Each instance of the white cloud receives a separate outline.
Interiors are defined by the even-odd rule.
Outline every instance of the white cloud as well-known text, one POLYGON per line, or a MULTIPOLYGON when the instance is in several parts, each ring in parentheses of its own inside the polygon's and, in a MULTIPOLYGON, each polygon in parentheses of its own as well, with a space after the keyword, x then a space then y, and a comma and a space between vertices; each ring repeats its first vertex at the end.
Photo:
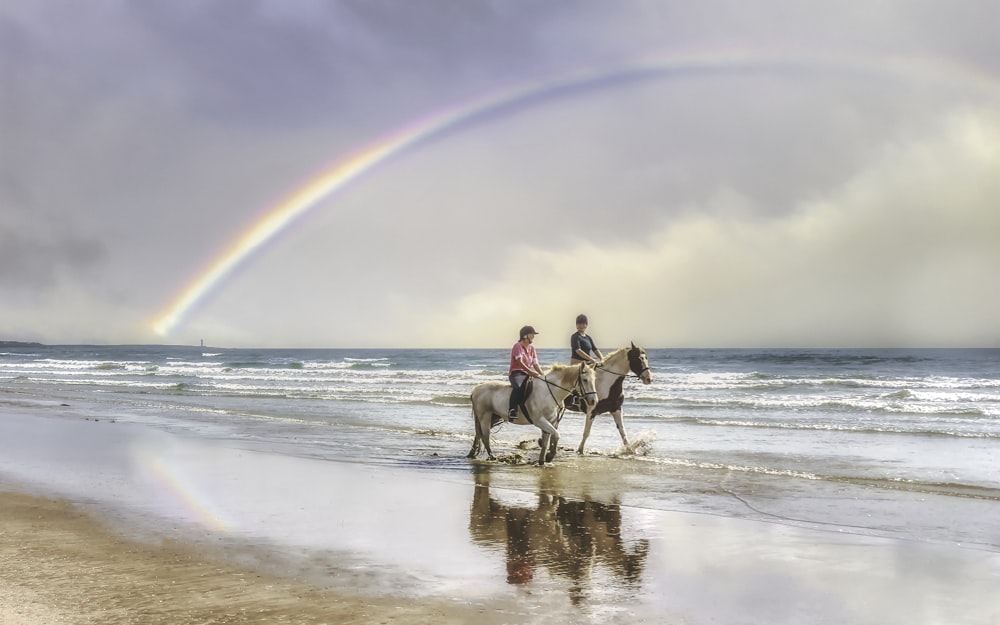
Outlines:
MULTIPOLYGON (((716 207, 673 221, 637 242, 604 248, 585 243, 566 251, 524 250, 527 266, 513 262, 504 278, 446 303, 415 333, 433 344, 476 344, 496 336, 498 324, 511 336, 521 324, 530 322, 554 331, 539 338, 540 345, 559 346, 572 330, 572 317, 581 310, 590 313, 594 335, 615 345, 630 340, 658 346, 693 346, 992 345, 1000 336, 1000 292, 991 287, 1000 268, 1000 176, 1000 117, 993 110, 955 112, 925 135, 885 146, 879 158, 821 199, 803 203, 786 216, 761 219, 739 209, 722 218, 716 207)), ((721 195, 719 203, 740 201, 721 195)))

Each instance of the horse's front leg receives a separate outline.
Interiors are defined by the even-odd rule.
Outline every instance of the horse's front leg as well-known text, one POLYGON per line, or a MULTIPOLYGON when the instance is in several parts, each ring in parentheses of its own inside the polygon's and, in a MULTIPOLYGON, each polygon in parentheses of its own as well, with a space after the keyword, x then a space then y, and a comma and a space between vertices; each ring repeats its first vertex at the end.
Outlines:
POLYGON ((613 417, 624 446, 628 446, 629 442, 626 433, 623 422, 623 412, 621 408, 611 413, 613 417))
POLYGON ((481 450, 481 446, 480 439, 478 433, 477 433, 469 453, 467 454, 466 458, 472 459, 476 458, 479 454, 481 450))
POLYGON ((597 414, 592 412, 585 415, 585 426, 581 441, 576 452, 579 454, 583 454, 586 441, 589 437, 592 425, 597 414))
POLYGON ((543 417, 536 418, 536 426, 540 428, 543 432, 540 442, 539 440, 540 450, 538 463, 541 467, 547 461, 551 462, 554 459, 557 448, 559 437, 558 431, 549 420, 543 417), (551 445, 551 452, 547 451, 551 445))
POLYGON ((543 467, 547 454, 547 449, 549 442, 550 438, 550 434, 546 432, 543 432, 538 442, 540 450, 539 452, 538 465, 543 467))
MULTIPOLYGON (((556 414, 555 418, 550 421, 555 429, 558 430, 564 413, 561 409, 556 414)), ((544 447, 543 446, 543 439, 541 438, 537 441, 540 448, 544 447)))
POLYGON ((556 456, 558 448, 558 439, 553 439, 550 443, 548 452, 546 455, 546 462, 552 463, 556 456))

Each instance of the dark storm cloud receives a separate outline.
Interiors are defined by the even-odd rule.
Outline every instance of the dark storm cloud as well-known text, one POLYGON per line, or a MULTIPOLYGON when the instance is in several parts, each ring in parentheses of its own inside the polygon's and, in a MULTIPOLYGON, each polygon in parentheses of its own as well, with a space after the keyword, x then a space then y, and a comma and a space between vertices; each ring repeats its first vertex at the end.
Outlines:
POLYGON ((7 230, 0 229, 0 289, 43 291, 55 285, 63 278, 72 279, 89 273, 99 267, 106 255, 103 245, 98 241, 80 238, 70 235, 37 237, 7 230))
POLYGON ((298 128, 383 115, 385 126, 495 85, 542 73, 587 56, 584 46, 559 46, 558 25, 588 13, 561 3, 432 1, 274 2, 227 0, 188 2, 94 3, 82 4, 57 0, 29 9, 16 7, 0 19, 3 76, 13 83, 5 90, 20 124, 35 135, 53 126, 72 125, 79 113, 127 108, 147 115, 154 133, 166 109, 177 106, 177 115, 205 117, 213 123, 256 127, 298 128), (42 97, 47 100, 41 108, 32 108, 42 97))
POLYGON ((7 171, 0 171, 0 300, 5 291, 44 291, 56 285, 61 279, 85 276, 99 268, 107 255, 102 243, 95 239, 69 231, 71 220, 50 214, 48 210, 35 201, 29 189, 7 171))
POLYGON ((548 68, 544 42, 546 29, 571 7, 551 3, 519 2, 480 3, 437 0, 432 2, 358 1, 331 3, 289 3, 278 10, 273 3, 220 0, 212 2, 183 3, 137 3, 129 6, 137 24, 147 31, 163 54, 164 69, 187 87, 187 96, 197 110, 232 120, 256 123, 304 124, 367 110, 390 109, 401 102, 414 112, 434 101, 439 102, 470 88, 476 88, 548 68))

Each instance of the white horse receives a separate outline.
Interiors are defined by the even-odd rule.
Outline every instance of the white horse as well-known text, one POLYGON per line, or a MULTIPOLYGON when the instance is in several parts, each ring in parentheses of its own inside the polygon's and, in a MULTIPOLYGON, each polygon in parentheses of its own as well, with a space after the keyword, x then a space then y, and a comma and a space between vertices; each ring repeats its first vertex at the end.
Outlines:
POLYGON ((496 460, 489 443, 491 426, 506 421, 521 425, 533 424, 543 432, 539 444, 541 449, 538 461, 539 466, 552 461, 556 453, 559 436, 557 429, 565 398, 575 389, 589 406, 593 406, 597 401, 595 368, 590 364, 570 365, 553 364, 542 379, 532 379, 533 389, 523 403, 529 414, 519 407, 516 417, 511 421, 507 417, 511 389, 508 383, 497 381, 484 382, 474 387, 471 394, 472 409, 476 433, 472 448, 467 457, 476 458, 484 447, 490 460, 496 460))
MULTIPOLYGON (((584 431, 577 453, 582 454, 595 417, 600 414, 607 413, 612 414, 624 446, 629 444, 622 420, 622 406, 624 401, 623 380, 629 373, 633 373, 645 384, 650 384, 652 379, 645 349, 636 346, 633 341, 630 348, 621 348, 610 354, 597 366, 596 379, 596 388, 598 396, 597 405, 592 408, 587 404, 587 413, 584 431)), ((568 405, 567 409, 577 412, 584 412, 573 405, 568 405)))

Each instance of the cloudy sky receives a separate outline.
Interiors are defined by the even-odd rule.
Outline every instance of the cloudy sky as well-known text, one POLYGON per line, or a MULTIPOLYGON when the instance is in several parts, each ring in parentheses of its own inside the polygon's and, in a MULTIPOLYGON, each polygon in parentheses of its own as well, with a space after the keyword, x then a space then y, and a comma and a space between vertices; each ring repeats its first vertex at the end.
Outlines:
POLYGON ((509 346, 525 322, 539 327, 541 347, 564 346, 578 312, 590 314, 592 332, 608 349, 633 341, 652 347, 853 346, 1000 346, 1000 38, 1000 5, 993 0, 893 0, 841 3, 795 0, 639 0, 559 2, 538 0, 136 0, 6 0, 0 14, 0 339, 66 343, 170 343, 227 346, 509 346), (455 109, 459 118, 374 162, 270 235, 195 298, 191 290, 245 233, 287 203, 296 192, 377 144, 455 109), (477 105, 496 95, 503 106, 477 105))

